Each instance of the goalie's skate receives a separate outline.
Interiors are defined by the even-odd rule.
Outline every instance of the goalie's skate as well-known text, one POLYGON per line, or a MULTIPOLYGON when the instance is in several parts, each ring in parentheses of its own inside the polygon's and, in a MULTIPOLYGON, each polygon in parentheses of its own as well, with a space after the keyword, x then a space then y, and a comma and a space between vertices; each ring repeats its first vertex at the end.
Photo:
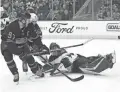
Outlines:
POLYGON ((114 67, 113 66, 116 62, 116 55, 115 50, 112 54, 111 52, 111 56, 112 58, 110 64, 110 68, 114 67))
POLYGON ((114 52, 107 55, 106 56, 107 61, 108 59, 109 64, 109 68, 113 68, 113 66, 116 62, 116 55, 115 50, 114 52))

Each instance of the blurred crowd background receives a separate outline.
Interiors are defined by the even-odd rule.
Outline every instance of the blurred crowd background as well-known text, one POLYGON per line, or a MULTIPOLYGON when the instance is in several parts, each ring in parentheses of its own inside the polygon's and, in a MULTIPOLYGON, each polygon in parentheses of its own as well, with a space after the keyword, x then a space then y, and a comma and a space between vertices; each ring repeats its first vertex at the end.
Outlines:
MULTIPOLYGON (((27 11, 31 12, 36 13, 40 21, 41 20, 73 20, 73 18, 77 12, 81 10, 81 7, 89 0, 1 0, 1 6, 4 7, 5 10, 7 14, 11 19, 15 19, 21 12, 27 11)), ((97 14, 93 16, 97 17, 97 20, 120 20, 120 0, 99 0, 102 4, 97 11, 97 14)), ((91 11, 93 6, 91 2, 91 5, 89 5, 91 9, 91 11)), ((86 11, 88 11, 87 8, 86 11)), ((93 0, 96 1, 98 0, 93 0)), ((81 20, 80 18, 79 20, 81 20)))
POLYGON ((120 20, 120 0, 112 0, 112 3, 111 0, 103 0, 102 3, 102 5, 99 10, 97 16, 99 21, 100 20, 120 20))

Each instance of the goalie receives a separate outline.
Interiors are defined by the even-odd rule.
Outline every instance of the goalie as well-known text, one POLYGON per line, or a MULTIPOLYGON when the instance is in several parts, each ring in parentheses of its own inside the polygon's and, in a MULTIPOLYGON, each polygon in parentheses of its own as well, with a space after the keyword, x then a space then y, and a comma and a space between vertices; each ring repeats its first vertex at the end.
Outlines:
POLYGON ((95 56, 86 57, 79 54, 69 53, 64 49, 61 49, 59 45, 55 43, 51 43, 50 46, 50 51, 52 51, 50 56, 49 59, 48 64, 44 65, 44 70, 47 71, 51 70, 51 75, 55 74, 55 72, 59 67, 59 69, 61 68, 61 64, 63 65, 65 69, 67 69, 68 72, 73 73, 89 73, 87 72, 95 74, 98 73, 96 74, 100 73, 105 70, 109 68, 112 68, 115 62, 115 52, 113 53, 108 54, 104 56, 101 55, 95 56), (51 65, 52 63, 52 67, 51 65))

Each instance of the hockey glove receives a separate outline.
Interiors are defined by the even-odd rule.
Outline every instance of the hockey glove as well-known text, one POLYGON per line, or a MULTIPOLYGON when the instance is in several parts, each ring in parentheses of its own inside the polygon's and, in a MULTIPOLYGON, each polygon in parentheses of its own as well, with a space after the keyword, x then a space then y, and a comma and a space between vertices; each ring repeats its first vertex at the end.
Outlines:
POLYGON ((15 41, 16 44, 25 44, 27 42, 27 38, 16 38, 15 41))

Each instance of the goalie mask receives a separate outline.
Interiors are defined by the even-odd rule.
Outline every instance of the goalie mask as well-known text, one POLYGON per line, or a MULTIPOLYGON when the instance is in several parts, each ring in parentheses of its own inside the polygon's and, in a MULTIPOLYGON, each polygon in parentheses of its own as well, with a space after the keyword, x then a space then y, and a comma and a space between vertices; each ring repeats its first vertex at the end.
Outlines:
POLYGON ((59 45, 55 43, 51 43, 49 49, 50 47, 50 50, 60 49, 60 46, 59 45))
POLYGON ((59 45, 55 43, 51 43, 49 48, 51 52, 51 55, 54 56, 59 56, 61 51, 57 49, 60 49, 60 46, 59 45))
POLYGON ((55 43, 51 43, 49 48, 51 52, 51 55, 54 56, 58 56, 64 54, 62 53, 66 53, 66 50, 65 49, 61 49, 59 45, 55 43))

